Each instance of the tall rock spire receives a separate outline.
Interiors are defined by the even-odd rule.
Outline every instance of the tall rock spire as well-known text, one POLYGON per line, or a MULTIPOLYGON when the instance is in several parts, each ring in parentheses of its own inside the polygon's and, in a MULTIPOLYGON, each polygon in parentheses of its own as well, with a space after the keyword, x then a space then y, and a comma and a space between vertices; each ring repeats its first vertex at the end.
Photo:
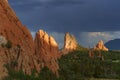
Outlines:
POLYGON ((77 42, 73 34, 72 36, 70 33, 66 33, 64 39, 64 45, 62 51, 63 54, 66 54, 74 50, 76 50, 77 46, 77 42))

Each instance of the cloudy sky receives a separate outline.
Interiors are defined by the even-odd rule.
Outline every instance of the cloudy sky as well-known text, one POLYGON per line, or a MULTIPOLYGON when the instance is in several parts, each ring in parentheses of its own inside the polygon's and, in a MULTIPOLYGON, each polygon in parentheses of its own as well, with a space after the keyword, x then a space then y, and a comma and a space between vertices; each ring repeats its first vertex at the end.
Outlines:
POLYGON ((30 30, 33 35, 36 34, 34 33, 40 29, 43 29, 49 33, 49 34, 54 36, 59 45, 62 46, 64 33, 69 32, 75 35, 79 43, 80 44, 87 47, 91 46, 91 47, 97 43, 97 41, 101 39, 105 41, 103 42, 108 42, 106 41, 110 40, 117 38, 120 38, 120 0, 9 0, 9 2, 12 7, 24 25, 26 25, 30 30))

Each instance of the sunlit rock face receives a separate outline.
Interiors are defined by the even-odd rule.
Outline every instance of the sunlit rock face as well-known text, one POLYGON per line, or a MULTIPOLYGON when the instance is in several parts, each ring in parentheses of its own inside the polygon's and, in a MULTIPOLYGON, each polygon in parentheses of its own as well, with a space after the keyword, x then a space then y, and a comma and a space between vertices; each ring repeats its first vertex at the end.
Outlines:
POLYGON ((8 4, 8 0, 4 0, 7 2, 8 4))
POLYGON ((57 59, 59 55, 59 50, 58 45, 53 37, 48 35, 45 31, 41 30, 40 30, 36 33, 35 42, 34 40, 35 44, 35 53, 37 57, 38 55, 38 60, 40 64, 39 66, 42 68, 46 66, 54 73, 58 76, 58 71, 59 67, 57 61, 57 59))
POLYGON ((7 0, 0 0, 0 36, 3 36, 1 37, 0 38, 0 45, 1 43, 8 44, 5 42, 9 41, 9 43, 11 46, 8 50, 6 45, 6 47, 1 47, 0 50, 0 78, 6 75, 7 75, 7 71, 5 67, 2 65, 4 65, 11 62, 12 61, 14 61, 18 64, 15 67, 16 70, 22 70, 24 73, 29 74, 31 73, 31 71, 34 67, 33 59, 34 49, 34 43, 31 35, 29 31, 26 27, 21 24, 20 20, 19 20, 14 12, 9 5, 7 0))
POLYGON ((99 50, 108 51, 108 48, 105 47, 103 41, 101 39, 96 46, 95 45, 94 50, 99 50))
POLYGON ((73 34, 72 36, 70 33, 66 33, 64 39, 64 45, 62 51, 63 54, 66 54, 75 50, 76 50, 77 46, 77 42, 73 34))

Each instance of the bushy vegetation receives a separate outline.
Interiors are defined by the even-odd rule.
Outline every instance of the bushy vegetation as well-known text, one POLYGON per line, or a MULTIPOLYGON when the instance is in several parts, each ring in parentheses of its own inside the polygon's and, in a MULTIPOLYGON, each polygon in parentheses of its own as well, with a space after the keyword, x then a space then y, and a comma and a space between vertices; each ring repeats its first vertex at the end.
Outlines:
POLYGON ((41 72, 36 74, 36 70, 33 70, 31 75, 24 74, 22 71, 15 71, 13 67, 13 63, 9 64, 6 65, 6 66, 8 70, 8 75, 10 75, 6 77, 2 80, 57 80, 56 76, 46 67, 44 67, 41 71, 41 72))
MULTIPOLYGON (((92 78, 99 78, 114 79, 120 79, 120 52, 116 52, 112 51, 107 52, 101 51, 102 55, 104 56, 104 60, 102 60, 98 57, 96 56, 93 58, 89 58, 88 51, 77 51, 73 52, 65 56, 61 57, 61 59, 59 61, 60 68, 59 72, 61 77, 62 77, 62 80, 84 80, 92 78)), ((94 53, 95 55, 99 52, 95 51, 94 53)))
MULTIPOLYGON (((92 58, 89 58, 89 55, 87 50, 79 50, 75 51, 67 55, 62 56, 58 61, 59 62, 60 70, 59 68, 59 73, 60 77, 58 78, 47 68, 46 67, 41 70, 41 74, 40 72, 36 77, 35 70, 33 72, 31 76, 27 75, 26 75, 22 72, 21 71, 17 72, 16 71, 12 69, 13 68, 9 66, 7 67, 9 76, 4 79, 5 80, 88 80, 92 78, 92 79, 95 78, 100 79, 98 78, 111 79, 120 79, 120 52, 115 51, 103 52, 105 51, 100 51, 104 57, 104 60, 102 60, 98 57, 96 56, 92 58)), ((98 52, 99 51, 95 51, 94 54, 96 55, 98 52)), ((11 64, 15 66, 13 63, 11 64)))

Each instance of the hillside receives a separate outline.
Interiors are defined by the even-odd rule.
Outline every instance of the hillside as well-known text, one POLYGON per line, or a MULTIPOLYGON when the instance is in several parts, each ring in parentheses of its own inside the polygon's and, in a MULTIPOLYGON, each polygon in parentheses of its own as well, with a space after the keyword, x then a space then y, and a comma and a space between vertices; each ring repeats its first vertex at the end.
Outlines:
POLYGON ((113 39, 115 40, 111 40, 106 43, 105 42, 105 46, 109 48, 111 50, 120 50, 120 48, 118 44, 120 44, 120 39, 113 39))

